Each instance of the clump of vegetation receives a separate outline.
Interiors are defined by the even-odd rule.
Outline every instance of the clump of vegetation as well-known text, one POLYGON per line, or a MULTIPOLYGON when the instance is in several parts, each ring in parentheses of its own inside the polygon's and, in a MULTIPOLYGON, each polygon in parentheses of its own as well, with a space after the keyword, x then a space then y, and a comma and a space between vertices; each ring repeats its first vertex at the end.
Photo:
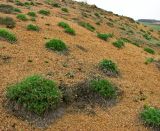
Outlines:
POLYGON ((50 16, 50 11, 46 10, 41 10, 37 13, 48 16, 49 14, 50 16))
POLYGON ((17 18, 23 21, 27 21, 28 19, 25 14, 19 14, 18 13, 17 18))
POLYGON ((103 70, 103 73, 104 71, 107 75, 112 76, 116 76, 118 73, 118 69, 116 64, 110 60, 106 59, 105 59, 103 60, 99 63, 99 65, 100 69, 103 70))
POLYGON ((113 37, 113 34, 102 34, 98 33, 97 36, 99 38, 106 41, 109 40, 107 39, 113 37))
POLYGON ((46 48, 56 51, 63 51, 67 50, 67 48, 66 44, 62 41, 58 39, 53 39, 49 41, 46 43, 46 48))
POLYGON ((68 12, 67 13, 69 12, 67 8, 62 8, 60 9, 64 12, 68 12))
POLYGON ((10 5, 2 4, 0 4, 0 12, 8 14, 10 14, 14 12, 14 7, 10 5))
POLYGON ((142 36, 147 40, 151 40, 152 39, 151 35, 150 35, 146 33, 142 36))
POLYGON ((22 13, 20 12, 22 11, 18 8, 14 8, 14 12, 22 13))
POLYGON ((100 17, 99 13, 95 13, 93 14, 99 18, 100 17))
POLYGON ((120 48, 124 47, 124 41, 120 39, 118 40, 117 41, 112 43, 115 47, 120 48))
POLYGON ((65 32, 72 35, 76 35, 75 30, 71 28, 65 28, 65 32))
POLYGON ((145 62, 145 64, 149 64, 155 61, 154 58, 147 58, 145 62))
POLYGON ((51 5, 54 7, 58 8, 62 7, 57 3, 52 3, 51 5))
POLYGON ((105 98, 109 98, 109 99, 117 97, 115 96, 117 95, 115 86, 110 82, 107 80, 103 79, 99 79, 97 80, 93 80, 90 82, 90 86, 92 90, 98 93, 105 98))
POLYGON ((41 29, 39 27, 35 25, 30 24, 27 26, 27 30, 38 31, 41 29))
POLYGON ((36 13, 34 12, 29 12, 26 14, 32 17, 36 17, 36 13))
POLYGON ((67 23, 63 22, 59 22, 58 25, 59 26, 63 28, 70 28, 70 27, 67 23))
POLYGON ((11 43, 13 43, 17 41, 17 39, 15 35, 16 34, 14 34, 7 30, 6 29, 0 28, 0 39, 3 39, 9 41, 11 43))
POLYGON ((9 17, 3 17, 5 18, 1 17, 0 18, 0 24, 5 25, 6 25, 7 28, 14 28, 16 24, 16 23, 13 18, 9 17))
POLYGON ((147 47, 143 49, 145 50, 143 51, 145 51, 151 54, 155 54, 155 51, 152 49, 147 47))
POLYGON ((95 32, 95 26, 94 28, 91 24, 83 22, 79 22, 79 25, 93 32, 94 30, 95 32))
POLYGON ((22 81, 21 82, 11 86, 7 89, 7 93, 6 94, 7 98, 11 101, 15 101, 17 104, 21 105, 28 110, 35 113, 39 115, 41 115, 46 111, 50 109, 56 109, 60 102, 61 102, 62 94, 61 92, 53 81, 49 80, 37 75, 35 75, 27 78, 22 81))
POLYGON ((144 122, 146 124, 150 125, 151 126, 160 127, 160 109, 155 108, 153 107, 145 106, 144 109, 140 114, 141 118, 144 122))

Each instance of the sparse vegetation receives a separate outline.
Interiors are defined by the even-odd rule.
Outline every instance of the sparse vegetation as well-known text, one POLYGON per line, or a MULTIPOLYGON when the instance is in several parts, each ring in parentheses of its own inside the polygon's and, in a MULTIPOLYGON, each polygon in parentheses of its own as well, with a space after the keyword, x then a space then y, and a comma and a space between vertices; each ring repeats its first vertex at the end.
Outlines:
POLYGON ((36 17, 36 13, 34 12, 28 12, 27 15, 34 17, 36 17))
POLYGON ((83 22, 79 22, 79 25, 93 32, 94 30, 95 32, 95 26, 94 28, 91 24, 83 22))
POLYGON ((1 17, 0 18, 0 24, 5 25, 6 25, 7 28, 14 28, 16 24, 16 23, 13 18, 9 17, 3 17, 5 18, 1 17))
POLYGON ((106 59, 102 60, 99 64, 100 69, 108 75, 113 76, 117 75, 118 73, 118 69, 116 64, 110 60, 106 59))
POLYGON ((155 61, 154 58, 147 58, 145 62, 145 64, 149 64, 155 61))
POLYGON ((114 85, 110 82, 107 80, 103 79, 99 79, 97 80, 93 80, 90 82, 90 86, 92 90, 98 93, 102 96, 106 98, 112 99, 110 98, 115 98, 117 94, 116 93, 116 89, 114 85))
POLYGON ((153 38, 148 34, 146 33, 142 36, 147 40, 151 40, 153 38))
POLYGON ((14 36, 16 35, 7 30, 2 28, 0 28, 0 39, 3 39, 9 41, 11 43, 15 43, 17 40, 16 36, 14 36))
POLYGON ((56 51, 63 51, 67 50, 67 48, 66 44, 62 41, 58 39, 53 39, 49 41, 46 43, 46 48, 56 51))
POLYGON ((20 12, 22 11, 18 8, 14 8, 14 12, 22 13, 20 12))
POLYGON ((64 12, 68 12, 67 13, 69 12, 67 8, 62 8, 60 9, 64 12))
POLYGON ((37 13, 48 16, 49 14, 50 16, 50 11, 46 10, 41 10, 37 13))
POLYGON ((21 105, 28 110, 35 113, 39 115, 41 115, 46 111, 50 109, 55 109, 61 101, 62 94, 61 93, 61 92, 53 81, 49 80, 37 75, 33 75, 35 76, 30 76, 25 79, 19 83, 9 86, 9 87, 6 94, 7 98, 11 101, 15 101, 16 103, 21 105))
POLYGON ((72 35, 76 35, 75 30, 71 28, 65 28, 65 32, 72 35))
POLYGON ((35 25, 30 24, 27 26, 27 30, 38 31, 41 29, 39 27, 35 25))
POLYGON ((144 122, 144 123, 149 125, 152 126, 156 127, 160 127, 160 109, 158 109, 153 107, 145 106, 143 110, 140 114, 141 118, 144 122))
POLYGON ((147 47, 143 49, 145 50, 143 51, 145 51, 151 54, 155 54, 155 51, 152 49, 148 47, 147 47))
POLYGON ((124 41, 120 39, 118 40, 117 41, 112 43, 115 47, 120 48, 124 47, 124 41))
POLYGON ((18 13, 17 18, 23 21, 27 21, 28 19, 25 14, 19 14, 18 13))
POLYGON ((58 8, 62 7, 57 3, 52 3, 51 5, 54 7, 58 8))
POLYGON ((13 6, 4 4, 0 4, 0 12, 8 14, 10 14, 14 12, 14 10, 13 6))
POLYGON ((70 28, 70 27, 67 23, 63 22, 59 22, 58 25, 59 26, 63 28, 70 28))
POLYGON ((97 36, 99 38, 106 41, 109 40, 107 39, 113 37, 113 34, 102 34, 98 33, 97 36))

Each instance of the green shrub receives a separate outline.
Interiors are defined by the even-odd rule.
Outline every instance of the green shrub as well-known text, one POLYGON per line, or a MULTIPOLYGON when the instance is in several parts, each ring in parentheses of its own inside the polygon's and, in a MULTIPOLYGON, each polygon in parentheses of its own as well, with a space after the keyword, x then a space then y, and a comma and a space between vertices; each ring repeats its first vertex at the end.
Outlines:
POLYGON ((33 21, 36 21, 35 17, 33 17, 29 20, 33 21))
POLYGON ((15 35, 16 34, 14 34, 7 30, 2 28, 0 28, 0 39, 4 39, 10 42, 11 43, 13 43, 17 41, 17 39, 15 35))
POLYGON ((70 27, 67 23, 63 22, 59 22, 58 25, 59 26, 63 28, 70 28, 70 27))
POLYGON ((18 0, 16 0, 15 3, 17 6, 24 6, 24 3, 23 3, 18 0))
POLYGON ((9 100, 14 101, 18 104, 22 105, 26 109, 39 115, 41 115, 46 111, 50 109, 55 109, 61 101, 61 99, 62 95, 60 90, 57 87, 55 83, 55 82, 46 79, 40 76, 36 75, 28 77, 19 83, 16 84, 11 86, 7 89, 7 91, 6 95, 9 100))
POLYGON ((3 17, 5 18, 1 17, 0 18, 0 24, 5 25, 6 25, 7 28, 14 28, 16 24, 16 23, 13 18, 9 17, 3 17))
POLYGON ((22 11, 18 8, 14 8, 14 12, 22 13, 20 12, 22 11))
POLYGON ((112 99, 110 98, 115 98, 116 96, 117 95, 115 86, 112 86, 114 85, 107 80, 103 79, 98 79, 100 80, 93 80, 90 82, 90 86, 92 90, 98 93, 102 96, 106 98, 112 99))
POLYGON ((23 21, 27 21, 28 20, 25 14, 19 14, 18 13, 17 18, 23 21))
POLYGON ((113 37, 113 34, 102 34, 98 33, 97 36, 99 38, 106 41, 109 40, 107 39, 113 37))
POLYGON ((79 22, 79 25, 93 32, 94 30, 95 32, 95 29, 91 24, 83 22, 79 22))
POLYGON ((48 16, 49 14, 50 16, 50 11, 46 10, 41 10, 37 13, 48 16))
POLYGON ((8 14, 10 14, 14 12, 14 10, 13 6, 4 4, 0 4, 0 12, 8 14))
POLYGON ((145 50, 143 51, 145 51, 151 54, 155 54, 155 51, 152 49, 147 47, 143 49, 145 50))
POLYGON ((30 24, 27 26, 27 30, 38 31, 41 29, 39 27, 35 25, 30 24))
POLYGON ((28 12, 27 15, 34 17, 36 17, 36 13, 34 12, 28 12))
POLYGON ((157 109, 153 107, 145 106, 144 109, 140 114, 141 118, 144 122, 146 124, 157 127, 160 127, 160 109, 157 109))
POLYGON ((149 64, 153 62, 154 62, 154 58, 147 58, 145 62, 145 64, 149 64))
POLYGON ((118 74, 118 69, 116 64, 110 60, 105 59, 103 60, 99 63, 100 70, 101 69, 102 70, 109 75, 114 75, 118 74))
POLYGON ((65 32, 72 35, 76 35, 75 30, 71 28, 65 28, 65 32))
POLYGON ((99 13, 94 13, 95 16, 100 17, 99 13))
POLYGON ((153 38, 148 34, 147 33, 142 36, 147 40, 151 40, 153 38))
POLYGON ((60 8, 60 5, 57 3, 52 3, 51 5, 54 7, 60 8))
POLYGON ((67 48, 66 44, 62 41, 58 39, 53 39, 49 41, 46 43, 46 48, 57 51, 62 51, 67 50, 67 48))
POLYGON ((122 40, 117 40, 117 41, 112 43, 115 47, 120 48, 124 47, 124 41, 122 40))
POLYGON ((64 12, 69 12, 67 8, 62 8, 60 9, 64 12))

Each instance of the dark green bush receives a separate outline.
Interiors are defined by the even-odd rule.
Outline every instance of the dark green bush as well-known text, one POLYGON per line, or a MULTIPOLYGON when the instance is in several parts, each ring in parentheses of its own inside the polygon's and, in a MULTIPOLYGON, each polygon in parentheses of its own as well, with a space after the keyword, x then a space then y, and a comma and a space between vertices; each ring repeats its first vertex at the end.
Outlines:
POLYGON ((92 90, 98 93, 102 96, 106 98, 112 99, 110 98, 115 98, 116 96, 117 95, 115 86, 107 80, 103 79, 99 79, 101 80, 93 80, 90 82, 90 86, 92 90))
POLYGON ((60 8, 60 5, 57 3, 52 3, 51 5, 54 7, 60 8))
POLYGON ((94 13, 95 16, 100 17, 99 13, 94 13))
POLYGON ((55 82, 46 79, 40 76, 36 75, 35 75, 27 78, 22 81, 21 82, 11 86, 7 89, 7 91, 6 95, 9 100, 14 101, 18 104, 22 105, 26 109, 39 115, 41 115, 46 111, 50 109, 55 109, 61 101, 62 96, 61 92, 57 87, 55 83, 55 82))
POLYGON ((5 25, 6 25, 7 28, 14 28, 16 24, 16 23, 13 18, 9 17, 3 17, 5 18, 1 17, 0 18, 0 24, 5 25))
POLYGON ((41 10, 37 13, 48 16, 49 14, 50 16, 50 11, 46 10, 41 10))
POLYGON ((27 26, 27 30, 38 31, 41 29, 39 27, 35 25, 30 24, 27 26))
POLYGON ((102 34, 98 33, 97 36, 99 38, 106 41, 109 40, 107 39, 113 37, 113 34, 102 34))
POLYGON ((144 109, 140 114, 141 118, 144 122, 146 124, 157 127, 160 127, 160 109, 155 108, 153 107, 145 106, 144 109))
POLYGON ((36 17, 36 13, 34 12, 28 12, 27 15, 34 17, 36 17))
POLYGON ((71 28, 65 28, 65 32, 72 35, 76 35, 75 30, 71 28))
POLYGON ((124 47, 124 41, 120 39, 118 40, 117 41, 112 43, 115 47, 120 48, 124 47))
POLYGON ((22 11, 18 8, 14 8, 14 12, 22 13, 20 12, 22 11))
POLYGON ((67 23, 63 22, 59 22, 58 25, 59 26, 63 28, 70 28, 70 27, 67 23))
POLYGON ((2 28, 0 28, 0 39, 4 39, 10 42, 11 43, 13 43, 17 41, 17 39, 15 35, 16 34, 14 34, 7 30, 2 28))
POLYGON ((147 40, 151 40, 153 38, 148 34, 146 33, 142 36, 147 40))
POLYGON ((46 43, 46 48, 57 51, 63 51, 67 50, 67 48, 66 44, 62 41, 58 39, 53 39, 49 41, 46 43))
POLYGON ((83 22, 79 22, 79 25, 93 32, 94 30, 95 32, 95 29, 91 24, 83 22))
POLYGON ((69 12, 67 8, 62 8, 60 9, 64 12, 69 12))
POLYGON ((105 59, 103 60, 99 63, 100 70, 101 69, 102 70, 109 75, 114 75, 118 74, 118 69, 116 64, 110 60, 105 59))
POLYGON ((154 58, 147 58, 145 62, 145 64, 149 64, 155 61, 154 58))
POLYGON ((10 5, 2 4, 0 4, 0 12, 8 14, 10 14, 14 12, 14 7, 10 5))
POLYGON ((19 14, 18 13, 17 18, 23 21, 27 21, 28 19, 25 14, 19 14))
POLYGON ((155 54, 155 51, 152 49, 147 47, 143 49, 145 50, 143 51, 145 51, 151 54, 155 54))

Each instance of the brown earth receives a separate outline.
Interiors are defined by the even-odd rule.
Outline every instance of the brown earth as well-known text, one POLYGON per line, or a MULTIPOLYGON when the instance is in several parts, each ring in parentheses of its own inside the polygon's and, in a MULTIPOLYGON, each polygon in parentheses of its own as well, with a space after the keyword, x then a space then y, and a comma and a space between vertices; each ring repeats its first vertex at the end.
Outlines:
MULTIPOLYGON (((152 129, 143 125, 142 121, 139 120, 139 114, 145 104, 151 105, 160 108, 160 72, 154 63, 148 65, 144 64, 146 58, 151 57, 159 59, 160 49, 155 46, 151 47, 157 51, 155 55, 147 54, 143 49, 129 43, 126 43, 124 49, 118 49, 111 44, 114 41, 122 35, 118 26, 122 23, 127 22, 130 26, 134 26, 135 30, 139 30, 142 29, 147 31, 151 28, 135 23, 129 23, 127 18, 118 16, 102 11, 107 18, 111 18, 114 20, 120 20, 113 28, 106 25, 107 24, 96 25, 92 16, 85 18, 79 14, 82 8, 89 10, 93 8, 85 8, 86 5, 81 6, 77 3, 61 3, 61 5, 66 6, 70 10, 68 14, 64 13, 58 8, 51 7, 50 5, 44 4, 42 0, 39 0, 43 5, 34 6, 29 9, 19 6, 23 13, 23 14, 27 14, 30 10, 37 11, 41 9, 47 9, 51 11, 51 15, 42 17, 39 13, 36 22, 28 21, 24 22, 17 19, 15 14, 6 14, 0 13, 0 16, 10 16, 16 20, 16 27, 10 31, 15 33, 18 39, 17 44, 11 44, 5 41, 0 41, 0 56, 8 56, 9 58, 6 63, 0 58, 0 126, 0 130, 8 131, 21 130, 27 131, 36 130, 44 130, 26 121, 20 119, 7 112, 7 111, 3 106, 3 101, 5 98, 5 91, 7 86, 17 82, 29 75, 40 74, 52 80, 55 80, 58 84, 63 81, 66 84, 71 85, 85 80, 90 74, 103 75, 97 68, 97 64, 103 59, 110 59, 116 62, 121 73, 121 76, 117 78, 111 78, 105 77, 114 83, 124 92, 122 100, 115 105, 104 110, 97 106, 95 109, 96 115, 94 116, 89 116, 82 112, 73 113, 67 112, 55 122, 48 126, 45 130, 59 131, 129 131, 148 131, 152 129), (50 51, 45 48, 45 42, 48 41, 44 38, 52 39, 50 38, 59 38, 65 42, 69 48, 69 54, 67 55, 60 54, 50 51), (91 23, 96 29, 96 31, 103 33, 114 33, 116 36, 107 41, 98 39, 95 32, 91 32, 77 24, 72 18, 76 18, 91 23), (57 23, 61 21, 66 21, 76 32, 76 36, 72 36, 64 32, 62 28, 58 27, 57 23), (42 29, 38 32, 27 31, 26 26, 30 23, 34 23, 42 29), (74 78, 70 78, 65 75, 70 72, 74 72, 74 78), (82 50, 76 46, 78 45, 82 46, 86 51, 82 50), (147 99, 141 100, 142 95, 147 99), (28 60, 32 60, 34 62, 28 62, 28 60), (67 67, 62 66, 67 63, 67 67), (45 25, 48 22, 50 26, 45 25)), ((151 34, 158 39, 160 38, 156 31, 151 34)), ((105 24, 105 19, 103 16, 102 20, 105 24)), ((101 12, 100 8, 95 10, 101 12)), ((147 46, 146 42, 142 47, 147 46)), ((0 3, 6 3, 4 0, 0 3)), ((13 3, 7 3, 16 6, 13 3)), ((1 28, 5 26, 0 25, 1 28)))

